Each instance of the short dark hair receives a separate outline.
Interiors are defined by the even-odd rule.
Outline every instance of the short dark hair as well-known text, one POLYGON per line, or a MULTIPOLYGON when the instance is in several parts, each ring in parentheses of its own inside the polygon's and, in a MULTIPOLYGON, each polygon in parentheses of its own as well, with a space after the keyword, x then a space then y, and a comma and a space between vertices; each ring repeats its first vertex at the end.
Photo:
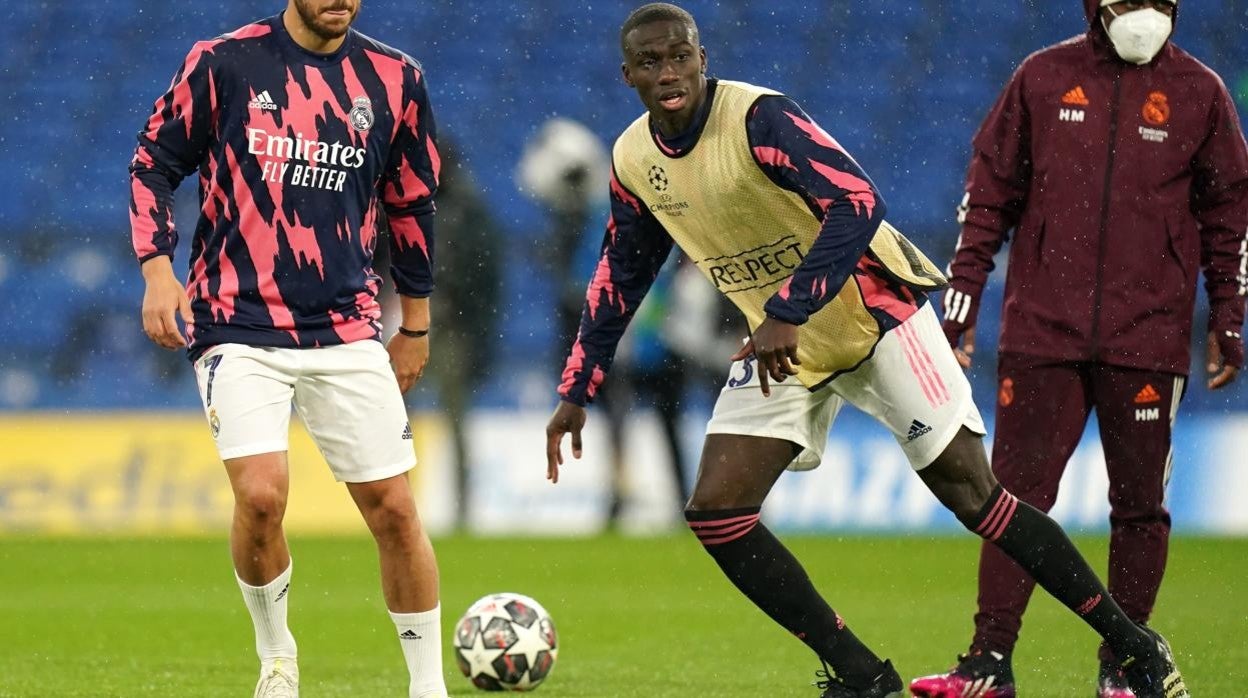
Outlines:
POLYGON ((631 31, 640 26, 661 21, 673 21, 682 23, 688 28, 695 47, 698 42, 699 32, 695 21, 692 15, 682 8, 672 4, 659 2, 643 5, 632 12, 622 26, 620 32, 620 46, 622 54, 626 52, 626 37, 631 31))

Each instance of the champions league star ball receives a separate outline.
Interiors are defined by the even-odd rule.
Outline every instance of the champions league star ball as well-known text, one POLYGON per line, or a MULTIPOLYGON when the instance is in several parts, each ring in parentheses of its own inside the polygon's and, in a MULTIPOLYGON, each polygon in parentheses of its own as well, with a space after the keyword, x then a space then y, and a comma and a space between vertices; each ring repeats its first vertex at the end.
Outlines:
POLYGON ((479 689, 493 691, 511 690, 524 691, 536 689, 552 671, 558 652, 556 630, 552 619, 543 607, 532 598, 515 593, 499 593, 486 596, 474 603, 457 623, 454 641, 456 662, 463 673, 479 689))

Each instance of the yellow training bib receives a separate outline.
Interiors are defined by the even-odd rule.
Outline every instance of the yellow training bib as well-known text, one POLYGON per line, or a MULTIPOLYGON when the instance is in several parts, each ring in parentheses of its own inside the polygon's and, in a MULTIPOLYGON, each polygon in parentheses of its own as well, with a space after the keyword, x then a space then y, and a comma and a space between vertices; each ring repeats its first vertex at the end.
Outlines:
MULTIPOLYGON (((779 93, 744 83, 720 80, 717 85, 705 128, 694 148, 673 158, 655 144, 648 125, 648 115, 642 115, 617 139, 613 152, 614 167, 620 183, 639 198, 708 279, 744 313, 752 332, 765 318, 763 307, 801 263, 822 227, 801 196, 775 185, 755 162, 748 140, 746 121, 750 109, 760 97, 779 93)), ((799 332, 799 380, 811 389, 860 363, 870 355, 882 332, 866 306, 852 274, 831 302, 810 317, 799 332)), ((942 288, 946 281, 936 266, 887 222, 881 224, 868 248, 890 277, 921 292, 942 288)))

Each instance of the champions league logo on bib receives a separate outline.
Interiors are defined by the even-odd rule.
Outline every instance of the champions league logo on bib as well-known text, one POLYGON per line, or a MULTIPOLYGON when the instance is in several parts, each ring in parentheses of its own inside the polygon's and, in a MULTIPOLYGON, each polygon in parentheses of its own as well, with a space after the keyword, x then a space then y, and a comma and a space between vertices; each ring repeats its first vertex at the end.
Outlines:
POLYGON ((669 184, 669 180, 664 169, 658 165, 654 165, 649 169, 648 180, 656 192, 662 193, 668 189, 669 184))
POLYGON ((349 120, 353 128, 360 132, 366 132, 374 125, 374 115, 371 109, 371 102, 367 97, 361 96, 352 101, 354 105, 349 114, 349 120))

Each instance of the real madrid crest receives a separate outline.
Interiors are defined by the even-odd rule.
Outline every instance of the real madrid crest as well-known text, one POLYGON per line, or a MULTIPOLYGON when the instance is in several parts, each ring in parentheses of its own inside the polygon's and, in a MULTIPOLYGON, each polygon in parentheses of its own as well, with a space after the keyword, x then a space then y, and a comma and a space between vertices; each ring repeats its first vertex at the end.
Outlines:
POLYGON ((220 435, 221 424, 217 414, 215 408, 211 408, 209 415, 209 421, 211 433, 214 438, 216 438, 220 435))
POLYGON ((1160 91, 1153 91, 1148 94, 1147 100, 1142 108, 1142 114, 1146 122, 1154 126, 1164 126, 1169 120, 1171 111, 1166 94, 1160 91))
POLYGON ((360 132, 366 132, 374 125, 374 116, 371 106, 371 101, 365 96, 359 96, 353 102, 353 107, 349 114, 349 120, 353 128, 360 132))

